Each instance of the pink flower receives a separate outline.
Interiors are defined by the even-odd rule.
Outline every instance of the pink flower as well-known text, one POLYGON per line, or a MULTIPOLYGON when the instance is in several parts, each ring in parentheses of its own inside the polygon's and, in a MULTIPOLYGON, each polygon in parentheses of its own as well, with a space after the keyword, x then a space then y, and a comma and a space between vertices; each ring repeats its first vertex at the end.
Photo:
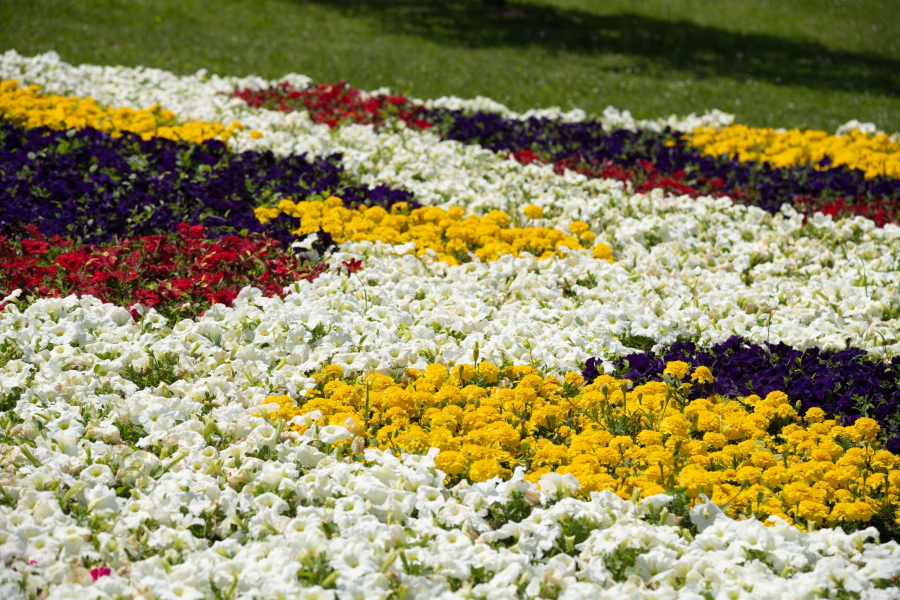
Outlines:
POLYGON ((111 575, 111 569, 106 567, 94 567, 90 572, 93 581, 97 581, 100 577, 107 576, 111 575))

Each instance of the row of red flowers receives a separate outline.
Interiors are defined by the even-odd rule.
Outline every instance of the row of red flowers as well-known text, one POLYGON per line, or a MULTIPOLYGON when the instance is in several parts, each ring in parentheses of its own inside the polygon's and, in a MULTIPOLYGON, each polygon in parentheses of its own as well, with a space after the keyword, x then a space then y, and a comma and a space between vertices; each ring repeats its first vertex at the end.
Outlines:
POLYGON ((35 227, 28 228, 32 237, 18 241, 0 235, 0 298, 20 289, 25 296, 54 297, 72 294, 90 294, 102 300, 131 308, 134 315, 136 303, 154 308, 166 317, 185 318, 195 316, 216 303, 231 305, 240 290, 248 284, 260 289, 268 296, 281 295, 285 286, 300 280, 313 280, 327 267, 325 263, 311 264, 282 249, 279 241, 259 236, 233 236, 207 240, 202 227, 181 223, 176 234, 168 236, 156 235, 126 239, 103 245, 83 245, 58 236, 50 238, 41 235, 35 227))
MULTIPOLYGON (((610 161, 593 165, 579 164, 578 159, 564 159, 554 163, 554 170, 561 174, 567 170, 572 170, 592 178, 614 179, 625 182, 630 182, 637 193, 645 193, 658 188, 668 193, 686 195, 695 198, 702 196, 712 196, 716 197, 729 196, 739 202, 752 195, 749 191, 733 189, 726 193, 722 191, 725 185, 724 181, 719 177, 694 177, 690 180, 684 171, 678 170, 668 175, 661 174, 651 161, 638 161, 638 165, 630 168, 619 166, 610 161)), ((873 220, 880 228, 894 220, 884 204, 867 200, 861 196, 849 200, 841 197, 824 202, 810 195, 799 195, 792 198, 794 206, 808 214, 818 211, 836 218, 843 216, 860 216, 873 220)), ((524 164, 540 161, 540 157, 530 149, 512 154, 512 158, 524 164)))
POLYGON ((402 94, 388 95, 376 94, 364 98, 361 91, 347 84, 343 80, 336 83, 327 83, 301 90, 294 89, 287 83, 261 90, 235 90, 234 95, 253 107, 282 112, 289 112, 297 110, 306 110, 315 123, 324 123, 333 128, 345 123, 355 123, 373 125, 377 128, 383 125, 390 119, 397 119, 417 128, 426 129, 432 126, 430 122, 424 119, 425 108, 412 102, 402 94))

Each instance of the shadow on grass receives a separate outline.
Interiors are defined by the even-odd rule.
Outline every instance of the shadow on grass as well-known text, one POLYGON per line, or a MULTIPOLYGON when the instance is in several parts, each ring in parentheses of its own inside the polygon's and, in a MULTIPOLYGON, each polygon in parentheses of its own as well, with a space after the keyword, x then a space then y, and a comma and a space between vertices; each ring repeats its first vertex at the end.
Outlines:
POLYGON ((599 15, 582 11, 527 4, 510 3, 503 9, 485 9, 478 0, 311 0, 337 9, 352 16, 374 19, 386 33, 420 37, 439 44, 477 49, 505 47, 510 48, 536 46, 554 52, 589 55, 618 54, 642 59, 638 66, 656 71, 673 69, 697 78, 724 77, 740 80, 751 78, 759 81, 818 89, 858 92, 862 91, 891 97, 900 96, 900 61, 871 55, 834 51, 814 42, 787 39, 765 34, 731 32, 682 20, 671 21, 635 14, 599 15))

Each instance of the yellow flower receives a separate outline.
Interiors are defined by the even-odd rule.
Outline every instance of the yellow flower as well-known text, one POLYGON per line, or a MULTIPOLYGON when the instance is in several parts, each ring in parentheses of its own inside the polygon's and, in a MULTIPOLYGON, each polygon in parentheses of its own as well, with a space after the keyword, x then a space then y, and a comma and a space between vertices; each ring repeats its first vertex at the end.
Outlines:
POLYGON ((434 461, 438 469, 451 476, 458 476, 464 473, 466 469, 466 459, 460 452, 445 450, 440 453, 434 461))
POLYGON ((613 262, 613 254, 612 249, 607 245, 602 243, 597 245, 593 248, 592 253, 594 258, 600 260, 605 260, 611 263, 613 262))
POLYGON ((668 375, 680 380, 684 379, 690 372, 690 366, 688 363, 681 361, 672 361, 667 363, 666 367, 663 373, 664 375, 668 375))
POLYGON ((529 205, 524 208, 524 214, 527 218, 534 219, 539 219, 543 217, 543 211, 542 207, 535 205, 529 205))
POLYGON ((590 226, 586 222, 582 221, 575 221, 569 225, 570 232, 576 235, 580 235, 590 230, 590 226))
POLYGON ((584 377, 579 373, 574 371, 570 371, 565 375, 564 379, 565 383, 571 386, 576 387, 581 387, 584 383, 584 377))
POLYGON ((820 524, 824 522, 829 516, 830 512, 827 506, 819 502, 808 500, 804 500, 800 502, 796 511, 797 516, 805 520, 820 524))
POLYGON ((865 522, 871 519, 874 512, 871 506, 865 502, 859 501, 854 502, 840 502, 835 505, 832 510, 829 519, 832 523, 845 522, 865 522))
POLYGON ((829 135, 823 131, 811 130, 801 131, 796 129, 780 132, 770 128, 755 128, 744 125, 735 125, 717 130, 713 128, 699 128, 688 138, 691 144, 702 149, 704 154, 716 156, 724 154, 731 156, 737 154, 741 161, 769 162, 780 167, 809 164, 820 170, 845 166, 862 170, 867 178, 885 175, 892 177, 900 177, 900 144, 893 141, 885 134, 868 134, 856 129, 844 135, 829 135), (831 164, 825 167, 819 164, 826 156, 831 164))
POLYGON ((474 462, 469 469, 469 478, 475 482, 483 482, 495 477, 499 477, 503 474, 504 470, 500 462, 495 459, 483 459, 474 462))
POLYGON ((864 418, 857 419, 853 427, 861 439, 866 441, 870 441, 874 440, 880 430, 880 427, 876 421, 870 418, 864 418))
POLYGON ((0 116, 27 127, 47 127, 53 129, 79 129, 90 127, 109 133, 115 137, 125 134, 135 134, 146 140, 155 137, 199 143, 214 138, 228 139, 235 128, 226 129, 222 124, 195 121, 179 124, 175 122, 173 113, 157 105, 138 110, 125 107, 119 108, 100 107, 92 97, 84 98, 42 94, 38 85, 20 88, 16 80, 8 80, 0 83, 0 116))
POLYGON ((715 380, 709 368, 704 366, 698 366, 694 372, 691 376, 692 381, 700 383, 700 384, 711 383, 715 380))
MULTIPOLYGON (((431 446, 440 450, 435 464, 453 480, 483 481, 496 476, 505 478, 516 465, 529 464, 528 481, 537 481, 543 473, 574 474, 581 484, 582 497, 604 488, 626 498, 638 487, 642 495, 669 492, 674 487, 685 487, 690 498, 702 492, 726 505, 729 516, 780 517, 799 524, 869 521, 882 504, 895 502, 900 490, 900 458, 866 440, 878 438, 876 426, 862 419, 852 427, 837 427, 834 420, 819 420, 814 411, 807 412, 807 426, 800 425, 786 395, 780 391, 739 399, 716 396, 694 398, 685 406, 683 396, 671 397, 672 385, 658 380, 628 389, 627 382, 604 374, 587 386, 575 370, 561 378, 545 375, 530 366, 499 367, 483 360, 478 366, 458 364, 452 368, 432 363, 422 372, 411 368, 399 380, 377 373, 348 379, 337 364, 312 374, 318 386, 297 404, 289 396, 272 396, 258 412, 268 418, 288 419, 317 409, 323 413, 323 423, 342 425, 350 418, 358 430, 367 421, 373 446, 401 452, 425 453, 431 446), (607 430, 608 421, 596 418, 601 409, 617 417, 643 417, 629 435, 607 430)), ((685 379, 691 370, 687 363, 671 363, 666 367, 673 376, 685 379)), ((707 379, 700 368, 693 370, 698 379, 707 379)), ((374 218, 393 218, 385 212, 374 218)))
POLYGON ((477 371, 478 375, 483 378, 484 382, 490 384, 497 383, 499 376, 499 370, 496 365, 488 361, 483 361, 478 364, 477 371))
POLYGON ((817 407, 811 407, 806 413, 804 419, 809 423, 821 423, 825 418, 825 413, 821 408, 817 407))

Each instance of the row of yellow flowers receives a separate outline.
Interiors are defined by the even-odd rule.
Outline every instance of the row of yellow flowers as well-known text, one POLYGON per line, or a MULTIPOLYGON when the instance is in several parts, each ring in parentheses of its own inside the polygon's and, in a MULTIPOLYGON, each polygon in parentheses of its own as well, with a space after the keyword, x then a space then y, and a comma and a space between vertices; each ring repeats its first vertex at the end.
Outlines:
POLYGON ((423 371, 413 369, 391 376, 375 374, 360 378, 345 378, 341 366, 330 365, 314 375, 317 385, 299 404, 287 396, 273 396, 266 402, 277 406, 274 416, 287 421, 313 411, 322 411, 324 424, 344 426, 355 436, 341 443, 358 455, 364 446, 421 454, 433 447, 441 450, 436 463, 452 483, 464 479, 475 482, 508 475, 518 466, 527 467, 528 479, 537 482, 544 473, 575 474, 581 485, 581 494, 608 489, 626 499, 679 491, 692 501, 705 494, 734 517, 766 518, 773 514, 802 526, 866 523, 876 515, 892 515, 900 501, 900 459, 877 443, 879 425, 866 417, 845 428, 815 407, 801 417, 784 392, 728 398, 711 394, 689 401, 685 393, 693 386, 713 382, 713 374, 704 366, 691 373, 687 363, 669 363, 661 381, 632 387, 630 382, 603 375, 587 386, 579 373, 569 372, 564 378, 544 377, 529 366, 498 367, 487 361, 451 369, 435 363, 423 371))
MULTIPOLYGON (((134 109, 125 107, 111 108, 101 106, 91 97, 84 98, 46 94, 36 85, 21 87, 16 79, 0 82, 0 116, 25 127, 46 127, 54 129, 80 129, 90 127, 115 135, 136 134, 146 140, 155 137, 198 143, 211 139, 227 140, 237 131, 243 130, 242 123, 234 122, 227 127, 218 123, 195 121, 179 123, 173 113, 157 105, 144 109, 134 109)), ((259 132, 249 132, 254 137, 262 136, 259 132)))
MULTIPOLYGON (((519 255, 525 251, 542 259, 565 252, 563 247, 573 250, 591 246, 597 237, 586 222, 576 221, 569 226, 569 235, 558 229, 542 227, 515 227, 508 213, 495 210, 484 216, 466 215, 463 209, 454 206, 446 210, 436 207, 411 208, 405 203, 397 203, 388 211, 381 207, 346 208, 340 198, 332 196, 324 200, 295 202, 290 199, 281 200, 276 207, 261 207, 254 210, 262 224, 282 214, 300 219, 300 225, 291 233, 304 236, 322 229, 338 243, 346 241, 379 241, 391 244, 415 243, 418 255, 434 250, 441 260, 453 265, 468 261, 470 252, 483 261, 493 261, 503 255, 519 255)), ((608 245, 600 243, 592 247, 593 257, 613 262, 613 253, 608 245)), ((540 219, 543 215, 541 207, 530 205, 523 210, 528 219, 540 219)))
POLYGON ((893 142, 887 134, 868 134, 858 130, 854 130, 845 135, 829 135, 826 131, 793 129, 780 132, 770 128, 755 128, 744 125, 735 125, 720 129, 710 128, 699 128, 687 137, 688 141, 709 156, 737 155, 740 161, 769 162, 779 167, 786 167, 811 164, 821 168, 817 164, 826 157, 831 158, 831 167, 844 165, 864 171, 867 178, 885 175, 892 177, 900 177, 900 143, 893 142))

